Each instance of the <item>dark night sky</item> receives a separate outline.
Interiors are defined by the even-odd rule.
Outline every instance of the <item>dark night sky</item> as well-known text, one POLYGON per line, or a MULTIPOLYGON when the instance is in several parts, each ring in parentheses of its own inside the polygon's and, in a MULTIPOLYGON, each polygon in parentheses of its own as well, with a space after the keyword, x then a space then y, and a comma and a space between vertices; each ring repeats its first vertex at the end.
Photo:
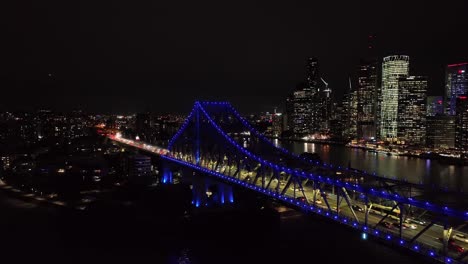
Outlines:
POLYGON ((304 78, 306 57, 318 56, 321 66, 320 72, 340 97, 347 85, 347 77, 354 74, 360 57, 365 55, 367 34, 371 33, 377 36, 377 50, 380 56, 400 53, 409 55, 413 74, 430 75, 430 93, 442 93, 444 64, 468 60, 468 4, 466 0, 426 1, 265 1, 108 1, 37 1, 27 0, 4 3, 1 21, 7 30, 2 30, 5 55, 1 59, 4 65, 1 78, 2 92, 0 99, 0 110, 43 107, 48 106, 63 110, 79 107, 89 111, 119 112, 148 110, 189 112, 194 99, 230 100, 243 112, 271 109, 273 105, 279 105, 296 84, 304 78))

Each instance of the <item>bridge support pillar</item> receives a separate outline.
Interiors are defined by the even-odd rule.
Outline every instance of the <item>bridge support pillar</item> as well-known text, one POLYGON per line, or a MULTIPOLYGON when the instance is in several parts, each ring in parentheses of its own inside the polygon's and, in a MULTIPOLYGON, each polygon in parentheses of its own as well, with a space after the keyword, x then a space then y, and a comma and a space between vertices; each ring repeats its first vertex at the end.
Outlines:
POLYGON ((167 165, 163 165, 163 167, 162 172, 163 170, 161 181, 164 184, 169 184, 173 183, 173 173, 171 169, 167 165))
POLYGON ((192 187, 193 199, 192 203, 196 206, 194 207, 200 207, 205 206, 206 202, 206 187, 205 180, 203 176, 197 172, 196 171, 193 175, 192 180, 192 187))
POLYGON ((222 205, 235 202, 234 201, 234 199, 232 187, 223 183, 219 183, 218 186, 218 197, 217 202, 222 205))

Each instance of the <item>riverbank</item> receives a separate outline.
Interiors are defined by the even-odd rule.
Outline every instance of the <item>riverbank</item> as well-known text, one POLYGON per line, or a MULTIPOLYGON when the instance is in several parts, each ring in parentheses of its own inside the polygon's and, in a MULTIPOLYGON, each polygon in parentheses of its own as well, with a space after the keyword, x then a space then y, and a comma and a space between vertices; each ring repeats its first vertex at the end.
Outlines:
POLYGON ((292 138, 285 138, 269 136, 266 136, 266 137, 271 139, 275 139, 286 142, 287 141, 292 142, 296 142, 313 143, 318 144, 337 145, 341 145, 343 146, 347 144, 347 141, 340 141, 324 140, 314 139, 310 139, 292 138))
POLYGON ((372 153, 380 154, 388 156, 397 156, 415 158, 427 160, 436 160, 442 164, 464 166, 468 166, 468 159, 464 158, 458 157, 444 153, 439 153, 431 151, 419 150, 402 150, 396 149, 388 150, 390 149, 371 148, 364 146, 358 145, 346 144, 345 146, 349 148, 361 149, 361 150, 372 153))

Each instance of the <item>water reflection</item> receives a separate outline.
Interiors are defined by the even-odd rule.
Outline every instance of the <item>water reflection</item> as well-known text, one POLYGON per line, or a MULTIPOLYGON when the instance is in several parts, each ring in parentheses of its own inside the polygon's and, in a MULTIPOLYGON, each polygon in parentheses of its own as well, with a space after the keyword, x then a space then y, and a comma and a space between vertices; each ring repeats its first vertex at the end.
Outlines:
POLYGON ((349 148, 339 145, 331 145, 311 143, 295 142, 282 142, 276 139, 274 143, 287 149, 297 154, 304 152, 318 153, 324 162, 342 166, 348 166, 369 172, 375 172, 376 174, 390 178, 402 180, 415 183, 422 183, 437 186, 444 189, 463 191, 468 191, 468 166, 459 166, 442 164, 435 160, 428 160, 417 158, 398 156, 388 156, 384 154, 368 152, 360 149, 349 148))

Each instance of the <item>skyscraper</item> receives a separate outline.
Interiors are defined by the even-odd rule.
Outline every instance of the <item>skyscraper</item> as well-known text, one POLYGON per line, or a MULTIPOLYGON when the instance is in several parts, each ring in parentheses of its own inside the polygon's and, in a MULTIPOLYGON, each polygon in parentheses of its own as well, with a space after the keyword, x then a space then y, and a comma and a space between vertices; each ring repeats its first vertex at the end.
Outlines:
POLYGON ((397 140, 397 126, 398 104, 398 82, 401 77, 407 77, 409 73, 409 56, 403 55, 395 55, 391 56, 383 57, 382 71, 381 98, 381 110, 380 133, 381 139, 393 142, 397 140))
POLYGON ((426 141, 426 145, 431 148, 439 149, 448 148, 453 148, 455 145, 455 125, 456 121, 454 116, 449 116, 439 114, 435 116, 428 116, 427 118, 426 141))
POLYGON ((456 114, 456 102, 458 97, 462 95, 466 95, 468 92, 468 62, 463 63, 451 64, 446 67, 445 97, 446 114, 453 116, 456 114))
POLYGON ((348 92, 344 96, 342 102, 342 112, 341 114, 343 130, 342 136, 346 139, 354 139, 357 135, 356 130, 357 130, 356 126, 357 122, 357 104, 358 106, 357 92, 354 88, 354 91, 351 84, 351 79, 349 79, 349 88, 348 92))
POLYGON ((322 83, 320 79, 318 59, 313 57, 309 57, 307 61, 306 70, 306 74, 307 84, 310 91, 311 101, 311 109, 310 107, 311 114, 310 133, 314 133, 319 131, 321 126, 322 120, 322 108, 321 87, 322 83))
POLYGON ((358 75, 357 100, 357 135, 359 139, 372 139, 376 137, 376 125, 377 81, 377 61, 372 59, 370 60, 361 60, 358 75))
POLYGON ((333 110, 332 90, 328 87, 328 83, 319 75, 319 66, 317 58, 311 57, 307 59, 306 66, 306 82, 299 84, 291 95, 286 99, 286 114, 288 122, 288 129, 296 136, 308 136, 314 134, 328 134, 330 130, 330 122, 333 110))
MULTIPOLYGON (((318 89, 320 82, 319 72, 318 59, 314 57, 310 57, 307 59, 306 72, 307 70, 306 76, 308 87, 314 89, 318 89)), ((317 91, 312 91, 315 92, 317 91)))
POLYGON ((455 147, 464 150, 468 150, 468 98, 466 95, 462 95, 457 98, 456 103, 456 109, 455 140, 455 147))
POLYGON ((329 134, 330 130, 330 121, 332 118, 333 110, 334 112, 333 106, 334 102, 333 99, 332 90, 329 86, 327 82, 322 78, 321 79, 323 85, 319 89, 317 96, 317 101, 316 105, 318 109, 317 110, 318 113, 319 133, 324 135, 329 134))
POLYGON ((291 95, 287 98, 286 103, 287 112, 288 120, 288 127, 296 137, 299 136, 303 136, 311 132, 312 117, 312 113, 311 109, 312 105, 312 93, 310 88, 307 85, 301 84, 296 87, 296 88, 291 95))
POLYGON ((427 77, 421 76, 411 76, 407 77, 399 78, 398 89, 398 101, 397 124, 397 131, 398 139, 401 143, 419 145, 424 145, 426 136, 426 117, 427 83, 427 77))

